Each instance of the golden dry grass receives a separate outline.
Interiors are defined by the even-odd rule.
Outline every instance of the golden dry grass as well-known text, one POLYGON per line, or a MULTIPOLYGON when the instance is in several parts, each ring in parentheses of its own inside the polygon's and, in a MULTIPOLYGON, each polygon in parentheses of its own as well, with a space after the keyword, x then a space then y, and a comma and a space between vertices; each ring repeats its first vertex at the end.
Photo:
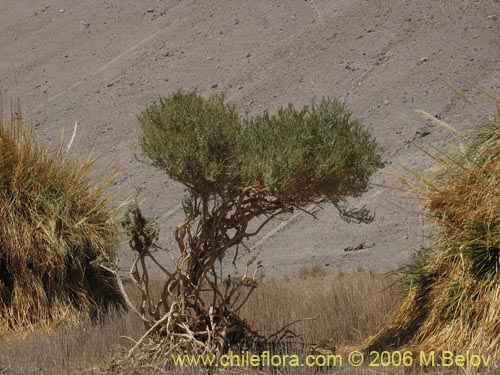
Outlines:
MULTIPOLYGON (((448 155, 439 149, 433 156, 441 167, 441 172, 432 178, 420 176, 418 183, 413 183, 403 176, 399 178, 422 197, 430 215, 439 225, 435 248, 421 255, 409 269, 407 275, 407 295, 385 328, 368 342, 367 346, 378 350, 388 348, 407 348, 415 351, 450 350, 460 353, 469 351, 498 357, 500 353, 500 214, 500 112, 498 117, 487 116, 481 131, 468 147, 463 155, 448 155)), ((500 99, 491 94, 489 96, 500 109, 500 99)))
MULTIPOLYGON (((393 276, 371 274, 365 271, 346 275, 330 276, 303 281, 298 278, 265 282, 260 286, 243 313, 258 328, 265 332, 273 332, 292 320, 318 315, 316 320, 299 323, 292 328, 305 339, 307 345, 278 348, 277 352, 293 353, 302 356, 308 353, 312 343, 318 343, 320 347, 337 348, 339 352, 347 350, 377 332, 398 305, 399 297, 393 276)), ((110 314, 100 325, 86 321, 75 327, 69 328, 61 327, 50 333, 39 332, 23 337, 4 337, 0 339, 0 372, 11 374, 101 374, 105 372, 115 355, 129 349, 134 344, 126 336, 137 340, 144 332, 144 327, 132 313, 122 315, 110 314)), ((402 374, 457 374, 457 369, 421 368, 417 366, 410 368, 371 368, 366 366, 356 368, 345 365, 333 373, 359 375, 402 374)), ((204 374, 199 367, 167 368, 152 364, 150 368, 130 368, 127 374, 183 374, 187 375, 204 374)), ((239 375, 250 374, 255 375, 276 374, 276 369, 266 367, 261 369, 232 367, 225 369, 219 373, 239 375)), ((278 370, 281 375, 302 375, 332 373, 329 369, 284 367, 278 370)), ((481 369, 481 374, 497 374, 494 369, 481 369)))
POLYGON ((318 317, 314 320, 301 322, 290 328, 298 334, 308 343, 317 343, 329 340, 337 347, 359 343, 363 339, 374 333, 397 303, 398 300, 393 278, 388 276, 376 276, 366 272, 355 273, 346 275, 341 274, 334 277, 318 277, 314 279, 304 280, 300 278, 301 271, 299 277, 286 280, 270 281, 259 287, 248 303, 243 309, 242 316, 249 320, 258 330, 269 335, 289 322, 304 318, 318 317))
POLYGON ((37 327, 78 320, 84 315, 94 314, 122 304, 122 296, 118 293, 113 276, 100 268, 100 264, 113 265, 117 246, 117 228, 112 219, 114 215, 104 191, 114 175, 90 178, 91 160, 82 160, 66 154, 60 145, 54 152, 49 152, 35 143, 32 129, 24 120, 19 104, 11 107, 10 114, 4 116, 0 109, 0 333, 30 329, 37 327))
MULTIPOLYGON (((354 344, 374 333, 385 320, 389 313, 397 304, 398 300, 392 278, 385 276, 378 276, 363 272, 354 274, 303 281, 297 278, 286 280, 266 282, 259 286, 242 314, 265 333, 278 330, 282 325, 294 320, 307 317, 318 316, 316 320, 299 323, 291 328, 302 336, 307 343, 324 343, 329 340, 336 346, 341 347, 354 344)), ((0 364, 7 373, 22 374, 41 373, 45 374, 80 373, 91 373, 92 369, 101 370, 107 366, 115 354, 126 348, 130 348, 133 343, 122 336, 138 339, 144 332, 142 324, 130 313, 120 316, 112 313, 102 324, 92 324, 89 320, 73 328, 60 327, 51 333, 38 332, 24 337, 5 337, 0 339, 0 364)), ((196 373, 197 369, 184 369, 190 373, 196 373)))
POLYGON ((325 267, 321 265, 317 265, 311 266, 307 265, 302 267, 301 267, 298 272, 298 278, 302 280, 311 279, 309 278, 325 277, 328 273, 325 267))

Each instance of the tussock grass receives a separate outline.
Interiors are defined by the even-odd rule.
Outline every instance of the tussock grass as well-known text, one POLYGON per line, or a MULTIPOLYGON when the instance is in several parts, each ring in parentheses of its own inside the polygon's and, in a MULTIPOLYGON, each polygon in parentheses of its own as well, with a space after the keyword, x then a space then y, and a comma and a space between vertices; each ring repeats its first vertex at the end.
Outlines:
MULTIPOLYGON (((403 181, 423 198, 429 213, 437 222, 440 228, 434 249, 420 255, 409 268, 406 277, 406 297, 385 328, 366 343, 369 348, 395 348, 406 347, 416 351, 449 350, 461 354, 467 351, 498 356, 500 352, 500 321, 498 313, 500 309, 500 114, 498 118, 486 117, 486 125, 468 147, 463 155, 448 155, 443 151, 436 153, 433 158, 441 165, 441 172, 433 178, 422 178, 415 184, 401 176, 403 181)), ((490 96, 500 108, 500 99, 490 96)))
POLYGON ((103 192, 113 177, 92 179, 89 175, 93 162, 65 156, 60 145, 54 152, 49 152, 35 143, 32 128, 25 123, 19 103, 16 107, 11 106, 10 116, 0 115, 0 333, 18 331, 80 319, 83 314, 93 314, 122 305, 122 298, 117 290, 113 276, 100 268, 100 264, 110 265, 114 262, 117 245, 117 229, 112 219, 113 213, 103 192))

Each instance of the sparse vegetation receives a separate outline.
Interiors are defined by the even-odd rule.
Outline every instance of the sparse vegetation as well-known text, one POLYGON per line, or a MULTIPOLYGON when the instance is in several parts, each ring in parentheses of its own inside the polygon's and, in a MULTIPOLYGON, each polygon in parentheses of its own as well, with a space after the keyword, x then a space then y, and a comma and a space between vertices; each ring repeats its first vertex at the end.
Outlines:
MULTIPOLYGON (((460 156, 440 151, 432 157, 443 167, 432 179, 412 171, 418 182, 398 174, 409 190, 423 198, 430 216, 440 225, 435 248, 419 252, 405 274, 405 292, 400 303, 393 279, 361 271, 356 275, 329 277, 323 266, 306 265, 291 279, 266 282, 247 276, 223 280, 215 272, 215 261, 229 249, 243 244, 245 239, 256 234, 270 220, 311 204, 334 203, 344 219, 370 223, 371 217, 366 210, 347 209, 345 199, 366 191, 368 178, 380 163, 376 144, 358 124, 352 122, 339 103, 324 101, 298 111, 291 106, 273 115, 241 119, 218 95, 205 100, 196 94, 177 94, 149 108, 140 119, 144 129, 143 148, 153 163, 186 185, 188 195, 183 202, 186 221, 176 229, 176 238, 180 252, 175 270, 169 271, 156 261, 152 252, 159 237, 155 221, 144 217, 135 201, 125 213, 122 224, 128 232, 135 259, 131 272, 131 284, 123 287, 132 311, 125 314, 118 313, 125 302, 115 278, 116 227, 104 192, 109 179, 95 186, 88 173, 93 161, 69 158, 59 146, 52 154, 36 145, 18 106, 7 119, 0 115, 0 334, 0 373, 91 373, 114 372, 199 374, 205 370, 196 367, 174 368, 164 353, 188 353, 219 354, 231 347, 258 350, 271 343, 275 353, 342 353, 364 340, 367 350, 406 349, 425 352, 445 350, 499 355, 500 263, 500 117, 487 117, 487 125, 460 156), (325 138, 329 131, 338 132, 332 142, 354 142, 347 149, 328 156, 325 138), (167 282, 149 278, 147 257, 167 275, 167 282), (357 159, 363 159, 368 144, 370 168, 355 168, 357 159), (41 329, 29 336, 9 335, 40 327, 51 327, 49 335, 41 329), (337 186, 324 186, 313 179, 326 181, 335 173, 337 186), (108 367, 119 346, 125 355, 108 367), (282 139, 259 149, 259 142, 268 142, 268 137, 282 139), (130 351, 127 338, 141 336, 130 351), (293 333, 280 327, 298 321, 293 333), (376 332, 392 310, 393 314, 380 332, 376 332), (183 141, 191 151, 182 155, 183 141), (354 184, 351 172, 361 173, 354 184), (289 342, 290 337, 300 337, 302 341, 289 342), (364 151, 357 141, 366 142, 364 151), (170 140, 178 135, 180 144, 170 140), (317 318, 301 322, 306 316, 317 318)), ((302 369, 285 368, 285 374, 314 374, 318 368, 302 369)), ((370 368, 345 368, 343 373, 370 374, 370 368)), ((251 369, 237 368, 227 370, 232 374, 254 373, 251 369)), ((419 368, 395 370, 391 373, 422 373, 419 368)), ((496 373, 494 367, 483 373, 496 373)), ((487 93, 500 106, 500 101, 487 93)))
POLYGON ((92 160, 79 160, 65 155, 60 147, 51 153, 35 144, 32 129, 26 126, 19 104, 7 117, 0 113, 0 333, 16 332, 78 320, 89 314, 95 317, 102 312, 122 306, 122 298, 116 287, 113 275, 101 268, 99 264, 112 265, 115 260, 117 245, 117 229, 112 220, 113 214, 103 193, 110 179, 91 179, 89 175, 92 160))
POLYGON ((180 352, 220 355, 233 346, 261 349, 271 342, 275 344, 295 336, 288 328, 264 336, 258 332, 241 316, 241 312, 257 285, 256 278, 247 275, 221 281, 215 269, 216 263, 229 249, 236 248, 235 262, 245 240, 258 234, 267 223, 279 216, 305 209, 307 205, 329 203, 335 205, 344 220, 368 223, 373 218, 365 208, 353 209, 346 205, 346 198, 357 197, 367 190, 369 177, 381 164, 378 146, 369 133, 351 115, 341 103, 324 99, 298 110, 291 105, 280 109, 274 116, 267 113, 254 117, 240 117, 233 106, 226 104, 222 95, 214 95, 206 99, 195 93, 179 92, 148 107, 139 118, 142 131, 141 146, 151 163, 185 186, 187 195, 183 202, 186 221, 176 228, 175 237, 180 252, 174 271, 166 270, 156 261, 150 250, 154 246, 157 233, 143 216, 137 206, 128 211, 124 224, 132 237, 131 245, 136 257, 131 273, 133 282, 143 292, 138 314, 149 330, 129 352, 128 357, 140 361, 149 362, 151 358, 169 360, 165 353, 180 352), (167 279, 159 301, 152 301, 145 258, 151 259, 165 274, 167 279))
MULTIPOLYGON (((363 272, 346 275, 331 276, 304 281, 294 276, 287 280, 280 280, 265 282, 257 289, 241 312, 241 316, 265 334, 277 331, 286 323, 307 316, 317 316, 317 319, 301 323, 295 326, 295 331, 302 336, 306 344, 300 351, 306 351, 314 343, 333 345, 338 348, 354 345, 374 333, 387 318, 388 314, 396 307, 398 300, 393 278, 363 272)), ((22 338, 5 337, 0 339, 0 371, 10 374, 52 374, 103 373, 120 346, 126 354, 130 345, 130 338, 139 337, 144 334, 144 326, 131 311, 121 315, 111 314, 98 326, 91 324, 88 320, 77 326, 68 329, 61 327, 49 334, 41 332, 22 338)), ((154 374, 161 374, 166 372, 174 374, 196 374, 201 373, 199 368, 177 368, 163 367, 163 372, 153 367, 142 369, 131 365, 121 373, 154 374)), ((124 284, 134 303, 140 303, 140 296, 130 284, 124 284)), ((156 294, 162 286, 161 280, 152 279, 152 293, 156 294)), ((233 369, 233 373, 255 373, 247 369, 233 369)), ((309 369, 298 373, 313 374, 318 369, 309 369)), ((264 373, 272 373, 272 368, 263 369, 264 373)), ((286 373, 291 369, 281 369, 286 373)))

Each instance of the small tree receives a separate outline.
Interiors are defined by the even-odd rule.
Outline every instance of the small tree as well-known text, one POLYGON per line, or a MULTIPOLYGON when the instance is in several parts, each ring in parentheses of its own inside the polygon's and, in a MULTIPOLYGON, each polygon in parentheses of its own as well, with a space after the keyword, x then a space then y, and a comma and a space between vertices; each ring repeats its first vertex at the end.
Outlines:
POLYGON ((260 336, 237 314, 256 286, 254 278, 246 277, 221 281, 216 272, 216 261, 231 248, 236 248, 236 260, 239 248, 247 239, 258 234, 264 226, 279 215, 304 209, 308 204, 333 203, 344 220, 367 223, 373 219, 366 209, 351 209, 346 204, 346 198, 359 196, 367 190, 369 177, 380 166, 379 148, 370 134, 355 120, 341 103, 324 99, 298 110, 291 105, 279 109, 276 115, 266 113, 253 117, 240 117, 233 106, 225 103, 223 95, 214 95, 206 99, 195 93, 179 93, 163 98, 146 109, 139 118, 142 132, 140 143, 144 152, 155 166, 186 187, 187 196, 183 201, 185 220, 174 233, 180 251, 175 270, 170 272, 160 266, 167 276, 159 303, 152 303, 147 283, 147 271, 144 261, 145 256, 153 258, 149 250, 155 244, 157 231, 151 222, 143 218, 137 206, 129 211, 125 224, 132 238, 131 245, 137 256, 132 272, 133 278, 142 291, 143 299, 139 313, 150 330, 131 351, 130 355, 149 337, 152 344, 143 349, 156 355, 173 350, 218 354, 236 344, 258 346, 287 337, 288 331, 283 330, 267 338, 260 336))

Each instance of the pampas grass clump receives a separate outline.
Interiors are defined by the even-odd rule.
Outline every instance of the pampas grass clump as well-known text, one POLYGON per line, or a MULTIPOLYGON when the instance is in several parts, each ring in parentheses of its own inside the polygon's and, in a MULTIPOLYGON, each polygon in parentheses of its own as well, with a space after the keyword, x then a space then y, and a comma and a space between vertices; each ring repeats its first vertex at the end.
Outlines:
POLYGON ((61 322, 76 321, 84 315, 97 316, 100 311, 105 311, 112 307, 122 306, 122 298, 116 286, 113 275, 101 268, 100 264, 111 266, 114 261, 117 245, 115 224, 111 220, 113 215, 103 194, 103 190, 111 180, 97 183, 88 176, 92 160, 84 161, 67 157, 60 147, 50 153, 35 144, 31 127, 26 127, 19 106, 7 118, 0 112, 0 333, 16 332, 37 327, 48 327, 61 322))
POLYGON ((416 351, 449 350, 461 355, 468 351, 496 356, 500 354, 500 134, 500 119, 487 116, 488 125, 468 147, 463 156, 450 156, 440 150, 434 157, 442 166, 442 172, 434 179, 421 178, 418 186, 409 184, 422 197, 430 215, 435 219, 440 229, 437 235, 434 248, 418 257, 406 274, 407 292, 401 304, 388 323, 377 336, 370 339, 367 345, 370 349, 405 348, 416 351))

